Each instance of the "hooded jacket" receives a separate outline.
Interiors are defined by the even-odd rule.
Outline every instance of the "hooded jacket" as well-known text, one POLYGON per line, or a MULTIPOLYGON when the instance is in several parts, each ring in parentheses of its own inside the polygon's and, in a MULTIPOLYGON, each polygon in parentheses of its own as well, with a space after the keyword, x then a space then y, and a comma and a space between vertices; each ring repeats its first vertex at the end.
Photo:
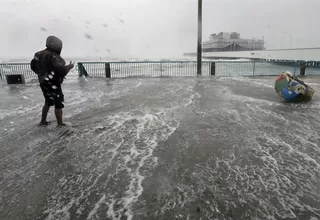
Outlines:
POLYGON ((48 36, 46 43, 46 49, 35 53, 34 57, 31 62, 31 68, 38 76, 40 84, 44 84, 48 83, 60 87, 62 83, 64 78, 70 70, 69 66, 65 65, 65 61, 60 55, 62 48, 62 41, 58 38, 54 36, 48 36))

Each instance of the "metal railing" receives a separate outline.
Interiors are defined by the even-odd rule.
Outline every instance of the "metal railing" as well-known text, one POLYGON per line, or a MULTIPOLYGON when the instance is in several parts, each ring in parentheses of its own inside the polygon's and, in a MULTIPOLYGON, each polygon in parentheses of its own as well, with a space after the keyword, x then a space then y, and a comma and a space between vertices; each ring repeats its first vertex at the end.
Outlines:
MULTIPOLYGON (((85 76, 109 78, 140 77, 193 77, 197 76, 197 63, 194 61, 142 61, 140 62, 78 62, 77 67, 79 76, 85 76)), ((221 77, 244 76, 268 76, 277 75, 281 72, 286 71, 290 71, 295 74, 298 74, 300 68, 298 64, 279 64, 271 62, 261 61, 202 61, 202 76, 216 76, 221 77)), ((7 63, 5 64, 0 64, 0 79, 5 79, 5 75, 23 74, 25 79, 36 79, 37 75, 30 69, 30 63, 7 63)), ((312 74, 320 74, 320 69, 312 70, 312 74)))
POLYGON ((37 75, 31 70, 30 65, 29 63, 3 63, 5 64, 0 64, 0 80, 4 80, 6 75, 18 75, 22 74, 23 75, 25 79, 32 79, 37 78, 37 75))
MULTIPOLYGON (((116 78, 133 77, 180 77, 197 76, 197 62, 179 61, 150 61, 146 62, 112 62, 108 63, 102 62, 78 62, 78 69, 79 75, 82 75, 84 70, 88 73, 89 76, 98 77, 116 78)), ((202 62, 202 76, 210 76, 210 62, 202 62)))
MULTIPOLYGON (((116 78, 131 77, 184 77, 197 76, 197 65, 195 61, 157 61, 151 62, 146 62, 78 62, 78 72, 80 76, 85 75, 96 77, 116 78)), ((263 61, 217 61, 213 62, 209 61, 202 61, 202 76, 218 76, 222 77, 233 76, 252 76, 277 75, 281 72, 286 71, 290 71, 295 74, 300 67, 297 65, 279 65, 263 61)))
POLYGON ((228 77, 237 76, 275 76, 280 74, 281 72, 288 71, 292 72, 293 74, 297 74, 299 70, 299 66, 297 65, 280 65, 272 63, 261 61, 217 61, 215 65, 216 67, 216 76, 228 77))

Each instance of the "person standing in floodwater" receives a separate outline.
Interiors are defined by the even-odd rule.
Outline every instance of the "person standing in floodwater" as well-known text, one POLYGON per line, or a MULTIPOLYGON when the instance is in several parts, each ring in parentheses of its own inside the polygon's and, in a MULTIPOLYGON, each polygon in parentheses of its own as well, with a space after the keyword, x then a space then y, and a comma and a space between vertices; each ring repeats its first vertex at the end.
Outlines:
POLYGON ((31 68, 38 76, 39 81, 42 92, 45 99, 45 103, 42 109, 42 115, 40 125, 48 126, 49 122, 47 120, 47 115, 49 110, 51 106, 55 106, 55 114, 58 126, 64 126, 63 119, 64 97, 61 86, 65 77, 74 66, 74 63, 70 62, 67 66, 65 60, 60 56, 62 49, 62 41, 58 38, 54 36, 49 36, 46 41, 46 49, 35 53, 34 57, 31 62, 31 68))

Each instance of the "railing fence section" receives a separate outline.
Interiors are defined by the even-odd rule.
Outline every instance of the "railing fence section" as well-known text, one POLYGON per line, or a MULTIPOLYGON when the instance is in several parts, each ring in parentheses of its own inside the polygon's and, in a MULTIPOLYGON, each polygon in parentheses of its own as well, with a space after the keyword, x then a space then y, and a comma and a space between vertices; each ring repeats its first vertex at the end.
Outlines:
MULTIPOLYGON (((110 78, 147 77, 197 77, 197 63, 194 61, 141 61, 139 62, 78 62, 76 67, 79 76, 84 76, 110 78)), ((266 76, 277 75, 281 72, 286 71, 290 71, 295 74, 299 74, 301 66, 298 62, 294 63, 277 63, 269 61, 202 61, 202 76, 234 77, 235 76, 266 76)), ((31 79, 36 79, 37 75, 30 69, 30 63, 4 63, 0 65, 0 80, 4 80, 7 75, 23 75, 26 80, 31 79)))

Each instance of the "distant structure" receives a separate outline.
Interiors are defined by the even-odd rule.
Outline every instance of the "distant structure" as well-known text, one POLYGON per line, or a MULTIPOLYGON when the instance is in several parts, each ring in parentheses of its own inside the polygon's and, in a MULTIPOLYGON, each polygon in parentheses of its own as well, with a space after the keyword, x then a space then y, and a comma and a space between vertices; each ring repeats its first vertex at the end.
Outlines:
POLYGON ((241 39, 240 37, 240 33, 234 32, 229 33, 227 32, 221 32, 217 34, 211 34, 210 36, 210 40, 203 43, 203 52, 212 52, 231 51, 249 51, 264 50, 264 39, 241 39))

